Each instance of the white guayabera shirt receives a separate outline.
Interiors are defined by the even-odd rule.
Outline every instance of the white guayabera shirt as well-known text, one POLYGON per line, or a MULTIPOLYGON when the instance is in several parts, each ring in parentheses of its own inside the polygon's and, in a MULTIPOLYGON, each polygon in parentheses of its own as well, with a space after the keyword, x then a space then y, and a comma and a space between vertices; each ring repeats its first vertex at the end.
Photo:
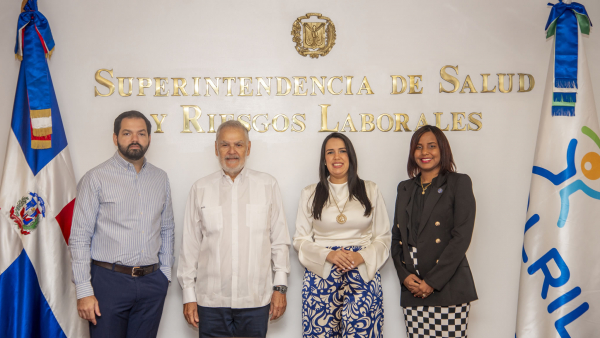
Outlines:
POLYGON ((273 285, 287 285, 287 275, 290 271, 289 254, 290 240, 279 187, 277 181, 270 175, 244 168, 233 181, 221 170, 199 180, 193 185, 189 194, 184 217, 183 241, 180 253, 177 275, 183 291, 183 303, 196 302, 201 306, 210 307, 250 308, 264 306, 270 303, 273 285))

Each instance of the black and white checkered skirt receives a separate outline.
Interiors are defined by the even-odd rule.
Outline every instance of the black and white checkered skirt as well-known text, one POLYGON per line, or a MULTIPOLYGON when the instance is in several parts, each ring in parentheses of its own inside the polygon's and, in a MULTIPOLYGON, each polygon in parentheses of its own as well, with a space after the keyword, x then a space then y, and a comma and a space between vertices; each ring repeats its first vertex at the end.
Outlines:
MULTIPOLYGON (((470 303, 465 303, 460 305, 450 306, 424 306, 404 307, 403 310, 408 338, 433 338, 444 337, 467 338, 467 333, 468 315, 470 308, 470 303)), ((418 274, 417 251, 415 247, 411 247, 410 254, 418 274)))

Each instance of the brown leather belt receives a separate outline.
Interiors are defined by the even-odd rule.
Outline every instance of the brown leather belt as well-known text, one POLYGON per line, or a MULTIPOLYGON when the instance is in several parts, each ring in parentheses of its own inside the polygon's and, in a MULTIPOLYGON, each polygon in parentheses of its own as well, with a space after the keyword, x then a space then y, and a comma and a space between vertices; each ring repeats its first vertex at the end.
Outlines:
POLYGON ((160 264, 149 265, 147 266, 133 267, 110 263, 92 260, 92 264, 111 270, 125 274, 131 275, 133 277, 140 277, 158 270, 160 264))

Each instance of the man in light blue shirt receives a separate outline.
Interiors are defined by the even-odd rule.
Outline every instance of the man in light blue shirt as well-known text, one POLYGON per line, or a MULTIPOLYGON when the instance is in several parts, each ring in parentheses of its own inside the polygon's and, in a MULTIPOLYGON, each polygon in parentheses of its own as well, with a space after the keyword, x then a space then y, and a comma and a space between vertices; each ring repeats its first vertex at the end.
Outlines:
POLYGON ((173 265, 174 224, 169 180, 165 172, 146 161, 144 155, 150 144, 151 123, 144 115, 136 111, 127 111, 115 119, 113 140, 118 149, 113 157, 86 173, 79 183, 69 244, 73 259, 73 274, 78 299, 77 304, 79 316, 90 321, 90 337, 156 337, 173 265))

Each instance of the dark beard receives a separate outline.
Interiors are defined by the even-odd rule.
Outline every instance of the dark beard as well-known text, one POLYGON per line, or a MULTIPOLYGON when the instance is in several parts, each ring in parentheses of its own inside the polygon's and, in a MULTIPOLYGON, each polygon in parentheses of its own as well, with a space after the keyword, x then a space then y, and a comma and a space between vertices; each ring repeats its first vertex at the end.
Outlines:
POLYGON ((144 157, 149 145, 144 148, 141 144, 137 143, 132 143, 125 147, 118 143, 118 140, 117 142, 118 148, 121 154, 130 160, 135 161, 139 160, 144 157), (137 145, 141 148, 139 149, 131 149, 129 148, 133 145, 137 145))

